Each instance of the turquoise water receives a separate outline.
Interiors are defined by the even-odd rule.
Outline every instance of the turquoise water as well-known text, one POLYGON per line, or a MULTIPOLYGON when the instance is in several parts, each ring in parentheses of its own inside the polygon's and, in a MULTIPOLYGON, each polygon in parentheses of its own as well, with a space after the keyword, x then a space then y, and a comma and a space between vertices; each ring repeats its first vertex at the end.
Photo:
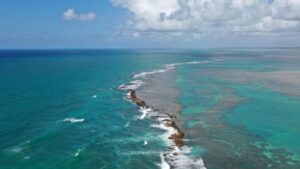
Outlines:
MULTIPOLYGON (((0 51, 0 58, 0 163, 0 169, 51 168, 99 168, 103 167, 110 168, 156 168, 160 160, 159 154, 165 148, 162 140, 156 136, 162 131, 149 127, 149 121, 141 121, 135 120, 135 116, 139 114, 135 106, 123 99, 123 92, 116 89, 121 84, 127 82, 131 73, 155 69, 166 63, 181 61, 181 52, 171 51, 143 51, 111 50, 89 51, 61 50, 59 51, 0 51), (84 122, 77 122, 63 121, 67 118, 84 119, 84 122), (151 144, 144 146, 144 140, 148 140, 151 144)), ((191 56, 183 59, 190 60, 191 56)))
POLYGON ((299 123, 300 115, 299 111, 300 109, 300 98, 292 98, 273 91, 271 91, 265 88, 257 87, 257 85, 238 85, 233 87, 239 92, 239 94, 246 99, 243 104, 238 106, 229 113, 228 118, 229 122, 233 123, 237 125, 245 125, 250 132, 255 133, 263 137, 271 146, 276 147, 285 148, 289 151, 295 153, 295 157, 296 156, 300 157, 300 150, 299 141, 300 135, 299 131, 300 127, 299 123))
MULTIPOLYGON (((300 137, 299 133, 300 129, 299 121, 300 117, 300 106, 299 83, 294 81, 291 83, 285 83, 287 79, 281 80, 279 76, 274 77, 272 73, 280 71, 299 71, 300 61, 299 54, 293 54, 293 59, 289 58, 289 53, 273 55, 271 51, 257 52, 254 57, 245 55, 240 52, 240 56, 234 56, 225 54, 213 58, 220 61, 205 65, 183 66, 177 69, 178 76, 176 82, 177 86, 181 93, 179 98, 179 102, 182 106, 181 113, 185 126, 186 137, 192 140, 188 144, 197 150, 200 144, 204 149, 205 153, 196 151, 191 155, 202 157, 206 163, 208 168, 242 168, 299 168, 300 154, 300 137), (261 76, 266 72, 270 73, 263 77, 261 76), (272 55, 267 58, 263 56, 272 55), (288 89, 293 92, 287 92, 288 89)), ((278 75, 288 77, 288 74, 278 75)), ((249 55, 254 54, 249 51, 249 55)), ((300 77, 298 73, 296 77, 300 77)), ((294 75, 291 79, 295 79, 294 75)))
POLYGON ((293 81, 285 84, 286 79, 279 79, 270 75, 262 76, 264 72, 289 71, 299 71, 300 63, 300 50, 289 49, 269 50, 256 49, 246 50, 224 49, 212 50, 24 50, 13 50, 0 51, 0 169, 46 169, 75 168, 82 169, 107 168, 160 168, 161 160, 160 154, 169 148, 161 136, 165 132, 157 128, 149 127, 155 122, 150 118, 139 120, 140 113, 135 105, 125 100, 123 91, 118 90, 118 86, 131 81, 134 73, 156 70, 167 64, 195 61, 210 61, 206 64, 188 64, 178 65, 172 73, 177 79, 171 82, 176 85, 176 89, 179 93, 175 103, 180 105, 180 118, 185 133, 186 143, 191 149, 189 156, 196 158, 203 158, 205 166, 209 169, 222 168, 226 169, 237 168, 278 168, 293 169, 299 167, 300 147, 299 122, 300 98, 297 92, 299 83, 293 81))

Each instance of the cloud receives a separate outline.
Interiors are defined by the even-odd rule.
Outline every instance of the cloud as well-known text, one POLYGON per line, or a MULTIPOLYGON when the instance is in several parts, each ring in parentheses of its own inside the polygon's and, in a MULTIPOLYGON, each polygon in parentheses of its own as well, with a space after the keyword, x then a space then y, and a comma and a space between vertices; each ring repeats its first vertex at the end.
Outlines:
POLYGON ((272 11, 274 16, 278 18, 289 20, 300 20, 300 1, 298 0, 275 0, 272 6, 272 11))
POLYGON ((120 7, 127 9, 131 15, 123 29, 129 30, 143 34, 160 33, 174 35, 182 34, 183 36, 190 35, 197 37, 216 35, 220 36, 223 35, 227 36, 238 35, 264 35, 277 34, 289 32, 300 32, 300 0, 110 0, 114 5, 120 7))
POLYGON ((71 21, 91 21, 96 19, 96 15, 92 12, 90 12, 83 14, 77 14, 75 10, 71 8, 67 9, 63 14, 62 17, 64 20, 71 21))

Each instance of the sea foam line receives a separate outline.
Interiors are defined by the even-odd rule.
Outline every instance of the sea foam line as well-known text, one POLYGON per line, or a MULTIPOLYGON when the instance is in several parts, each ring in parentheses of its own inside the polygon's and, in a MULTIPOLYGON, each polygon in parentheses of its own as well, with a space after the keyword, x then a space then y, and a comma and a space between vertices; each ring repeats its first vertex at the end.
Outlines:
POLYGON ((157 74, 159 73, 163 73, 172 70, 176 68, 176 66, 182 65, 197 64, 205 64, 210 62, 208 61, 190 61, 192 62, 188 62, 176 63, 168 64, 164 65, 162 69, 159 69, 151 71, 138 73, 133 75, 133 78, 138 80, 135 80, 128 82, 130 83, 120 85, 118 88, 118 89, 126 91, 131 90, 135 90, 139 88, 145 84, 146 83, 142 80, 139 79, 141 78, 145 78, 149 75, 157 74))
POLYGON ((176 63, 170 64, 166 64, 162 69, 152 70, 154 71, 143 72, 133 75, 133 78, 144 78, 149 75, 160 73, 162 73, 175 69, 175 67, 180 65, 197 64, 204 64, 209 62, 207 61, 192 61, 190 62, 176 63))
POLYGON ((136 80, 132 81, 127 84, 123 84, 118 87, 120 90, 134 90, 140 87, 145 84, 142 80, 136 80))
POLYGON ((66 118, 62 121, 66 122, 77 123, 84 122, 85 119, 81 118, 82 119, 70 118, 66 118))
POLYGON ((154 111, 150 108, 148 108, 140 107, 139 112, 143 113, 139 116, 140 121, 141 120, 144 119, 147 115, 147 114, 152 112, 154 111))
POLYGON ((168 151, 165 152, 161 154, 161 162, 160 166, 162 169, 175 168, 183 169, 184 168, 189 168, 206 169, 203 162, 202 158, 196 159, 191 158, 186 155, 187 154, 191 152, 191 148, 187 146, 181 144, 180 141, 184 141, 182 139, 178 138, 173 138, 172 140, 172 136, 176 135, 180 135, 181 130, 180 132, 179 128, 171 126, 170 123, 172 123, 172 119, 169 117, 160 117, 156 119, 161 122, 158 124, 153 124, 151 127, 159 128, 165 131, 163 135, 163 140, 167 143, 169 147, 168 151))
MULTIPOLYGON (((138 98, 135 93, 135 89, 136 90, 146 83, 141 80, 134 80, 127 84, 123 84, 119 86, 120 90, 128 91, 126 95, 126 99, 135 103, 140 107, 140 112, 142 113, 139 119, 144 119, 145 117, 149 117, 157 119, 160 123, 151 125, 151 127, 159 128, 165 131, 163 138, 169 146, 168 152, 161 153, 161 162, 160 166, 162 169, 179 168, 191 168, 206 169, 203 162, 202 158, 198 159, 193 159, 185 155, 190 152, 190 148, 183 145, 183 134, 180 130, 176 125, 172 118, 166 114, 160 113, 148 107, 144 101, 138 98)), ((145 78, 150 75, 167 72, 176 68, 176 66, 182 65, 193 64, 204 64, 209 62, 207 61, 193 61, 191 62, 177 63, 169 64, 165 65, 162 69, 154 70, 155 71, 144 72, 133 75, 133 79, 138 79, 145 78)))

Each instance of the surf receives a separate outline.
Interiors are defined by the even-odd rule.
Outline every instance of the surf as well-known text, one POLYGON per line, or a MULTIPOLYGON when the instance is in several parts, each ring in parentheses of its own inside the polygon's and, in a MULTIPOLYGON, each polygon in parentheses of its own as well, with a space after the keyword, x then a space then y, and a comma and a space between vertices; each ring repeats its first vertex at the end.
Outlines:
MULTIPOLYGON (((202 64, 209 63, 206 61, 194 61, 190 62, 186 62, 169 64, 164 65, 161 69, 157 69, 152 71, 143 72, 132 75, 133 80, 126 84, 123 84, 118 87, 120 90, 125 91, 125 99, 137 105, 141 114, 138 119, 142 120, 148 118, 155 119, 159 124, 153 124, 149 127, 158 128, 164 131, 164 134, 161 136, 163 141, 167 144, 168 150, 160 154, 161 161, 160 168, 164 169, 175 168, 193 168, 206 169, 206 168, 202 159, 194 159, 185 155, 189 152, 190 148, 184 144, 184 134, 177 125, 174 119, 166 112, 156 111, 148 105, 146 101, 138 98, 136 94, 136 90, 140 88, 147 83, 143 80, 150 76, 158 74, 163 73, 176 69, 176 67, 180 65, 193 64, 202 64)), ((144 145, 148 145, 148 141, 144 140, 144 145)))

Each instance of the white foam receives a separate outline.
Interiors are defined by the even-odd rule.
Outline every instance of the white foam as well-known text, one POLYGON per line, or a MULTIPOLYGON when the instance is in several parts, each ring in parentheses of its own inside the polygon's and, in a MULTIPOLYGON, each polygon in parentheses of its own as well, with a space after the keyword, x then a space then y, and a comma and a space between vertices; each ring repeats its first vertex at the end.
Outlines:
POLYGON ((133 78, 144 78, 149 75, 160 73, 166 72, 172 69, 174 69, 174 66, 168 66, 170 65, 163 67, 165 68, 160 69, 147 72, 145 72, 139 73, 134 75, 133 78))
POLYGON ((18 146, 13 148, 12 147, 11 152, 18 153, 22 151, 23 151, 24 148, 20 146, 18 146))
POLYGON ((197 159, 187 156, 187 154, 190 150, 190 148, 186 146, 183 147, 180 148, 180 149, 177 147, 173 150, 169 152, 168 156, 165 158, 170 159, 172 159, 171 161, 169 160, 167 161, 175 168, 180 168, 178 169, 185 168, 193 168, 202 169, 206 169, 202 158, 195 158, 197 159), (173 154, 177 153, 176 154, 176 155, 173 154))
POLYGON ((147 145, 148 143, 148 141, 146 139, 144 142, 144 145, 147 145))
POLYGON ((166 120, 170 120, 170 118, 168 117, 161 117, 157 119, 160 121, 160 124, 154 124, 150 126, 153 127, 159 128, 166 131, 163 135, 163 138, 170 148, 169 151, 165 152, 165 157, 162 153, 161 158, 161 162, 160 166, 162 169, 166 168, 170 168, 170 166, 181 169, 184 168, 189 168, 206 169, 203 161, 201 158, 197 159, 193 159, 193 158, 187 156, 186 154, 190 153, 190 148, 186 146, 180 147, 180 148, 176 146, 174 142, 170 139, 169 138, 170 136, 179 132, 178 130, 172 127, 170 127, 166 126, 166 120))
POLYGON ((162 153, 158 151, 154 151, 150 150, 148 151, 132 151, 124 152, 120 152, 120 154, 128 156, 144 155, 156 155, 162 153))
POLYGON ((74 156, 79 156, 79 155, 82 150, 80 149, 78 149, 76 153, 75 152, 74 156))
POLYGON ((180 168, 178 169, 185 168, 193 168, 202 169, 206 169, 206 168, 202 159, 201 158, 195 159, 188 156, 186 154, 190 153, 190 148, 186 146, 179 148, 177 147, 168 153, 167 159, 173 159, 172 161, 168 160, 169 164, 170 162, 173 167, 174 165, 174 168, 180 168), (176 153, 176 156, 173 154, 176 153))
POLYGON ((160 154, 161 160, 160 168, 163 169, 170 169, 171 168, 169 164, 165 161, 165 157, 164 159, 163 153, 160 154))
POLYGON ((24 142, 23 142, 16 146, 9 149, 7 150, 14 153, 19 153, 23 151, 24 150, 29 148, 28 145, 28 144, 32 141, 28 140, 24 142))
POLYGON ((91 97, 96 98, 97 98, 97 95, 94 95, 91 97))
POLYGON ((129 121, 125 124, 127 125, 124 125, 125 128, 129 127, 130 123, 129 121))
POLYGON ((84 122, 85 119, 81 118, 82 119, 70 118, 66 118, 62 121, 66 122, 77 123, 84 122))
POLYGON ((126 85, 124 84, 120 85, 118 88, 121 90, 134 90, 142 86, 143 84, 144 86, 144 82, 141 80, 135 80, 130 82, 128 82, 130 83, 126 85))
POLYGON ((177 131, 177 130, 171 127, 167 127, 163 124, 154 124, 150 126, 152 127, 159 128, 165 131, 167 131, 162 135, 162 139, 166 142, 167 145, 171 146, 175 146, 175 143, 170 139, 168 138, 172 135, 178 132, 177 131))
POLYGON ((162 69, 152 70, 154 71, 142 72, 134 75, 133 78, 144 78, 149 75, 158 74, 156 73, 161 73, 169 71, 173 69, 175 69, 175 67, 179 65, 192 64, 201 64, 208 63, 208 61, 193 61, 189 62, 177 63, 170 64, 166 64, 162 69))
MULTIPOLYGON (((189 64, 199 64, 208 63, 208 61, 191 61, 193 62, 188 62, 178 63, 168 64, 164 65, 162 69, 152 70, 154 71, 143 72, 133 75, 134 80, 135 79, 140 78, 145 78, 146 76, 155 74, 160 73, 166 72, 176 68, 176 66, 180 65, 189 64)), ((123 84, 118 87, 121 90, 134 90, 140 88, 143 84, 144 86, 145 82, 141 80, 136 80, 132 81, 127 84, 123 84)))
POLYGON ((139 119, 141 120, 144 119, 147 115, 148 113, 154 111, 150 108, 146 108, 140 107, 139 112, 143 113, 141 115, 140 117, 139 115, 139 119))
POLYGON ((184 63, 185 64, 202 64, 209 63, 209 61, 193 61, 184 63))

